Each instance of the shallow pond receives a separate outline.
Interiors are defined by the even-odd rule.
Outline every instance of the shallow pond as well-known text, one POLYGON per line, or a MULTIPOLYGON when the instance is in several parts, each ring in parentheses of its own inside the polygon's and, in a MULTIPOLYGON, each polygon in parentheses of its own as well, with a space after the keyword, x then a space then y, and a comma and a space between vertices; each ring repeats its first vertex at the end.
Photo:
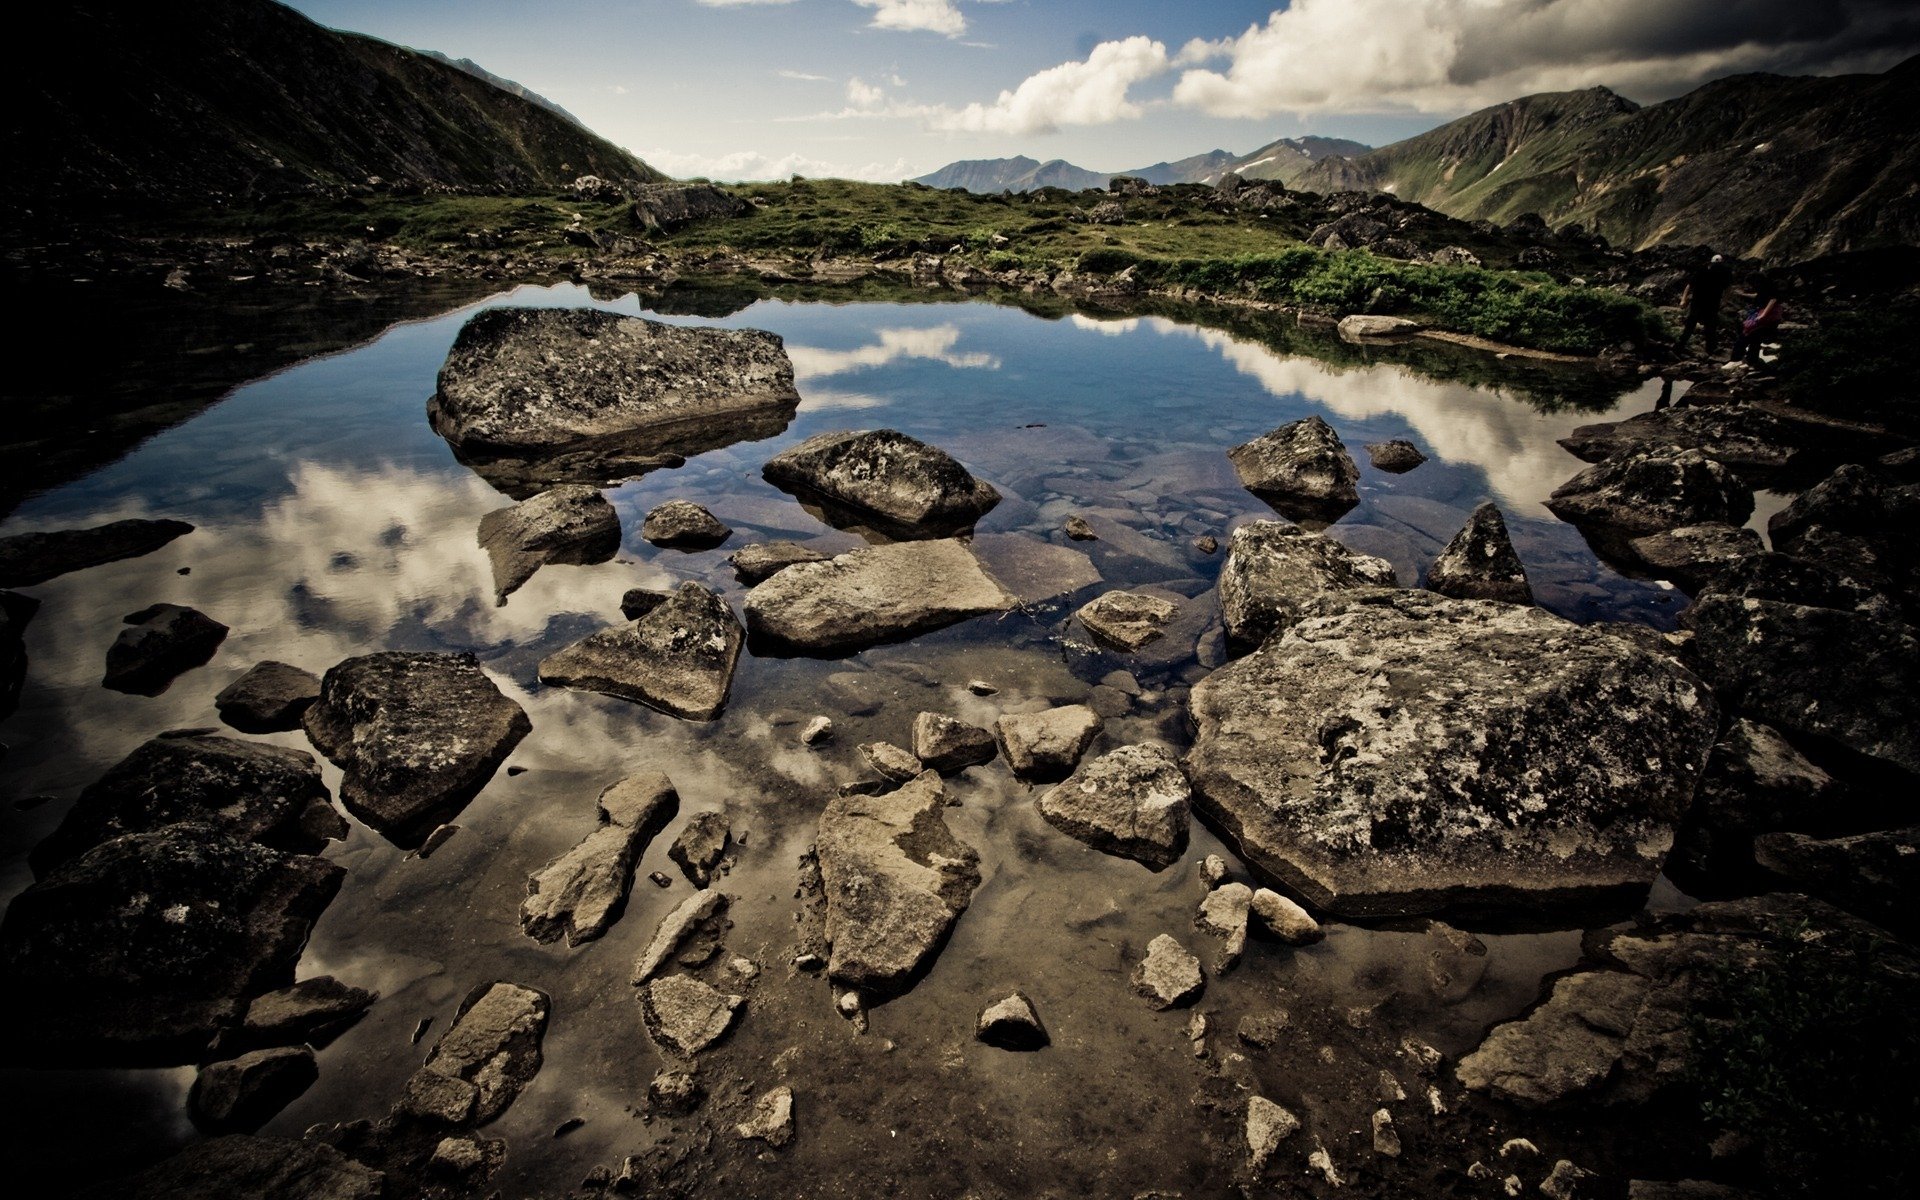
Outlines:
MULTIPOLYGON (((1131 1195, 1145 1190, 1223 1193, 1242 1167, 1237 1116, 1251 1088, 1294 1108, 1343 1165, 1357 1159, 1384 1069, 1414 1095, 1403 1138, 1446 1137, 1398 1043, 1409 1034, 1455 1054, 1534 999, 1540 977, 1578 957, 1578 931, 1494 937, 1487 981, 1464 1001, 1443 1005, 1426 990, 1422 933, 1341 925, 1305 951, 1258 943, 1199 1003, 1211 1025, 1205 1058, 1188 1041, 1189 1012, 1152 1013, 1130 993, 1126 976, 1153 935, 1172 931, 1211 963, 1220 944, 1192 927, 1201 858, 1220 844, 1197 823, 1185 860, 1162 873, 1098 853, 1048 827, 1001 761, 949 781, 949 826, 980 853, 983 883, 931 972, 904 996, 874 1009, 864 1035, 835 1012, 825 981, 793 970, 799 861, 827 796, 857 772, 859 742, 906 742, 914 714, 932 709, 975 721, 1096 697, 1114 716, 1096 749, 1147 739, 1185 745, 1184 689, 1222 659, 1217 620, 1181 630, 1133 659, 1076 641, 1067 617, 1102 586, 1157 585, 1205 599, 1221 564, 1193 541, 1271 512, 1236 482, 1225 449, 1315 412, 1331 422, 1362 464, 1362 502, 1330 535, 1391 562, 1411 584, 1483 498, 1501 505, 1542 606, 1575 620, 1628 619, 1669 627, 1683 597, 1611 571, 1541 501, 1581 465, 1554 443, 1574 426, 1653 407, 1658 384, 1579 408, 1345 352, 1338 362, 1284 352, 1265 340, 1163 317, 1044 316, 996 304, 802 303, 765 299, 727 317, 663 320, 767 328, 785 337, 805 401, 788 429, 609 490, 627 537, 614 562, 544 568, 499 607, 475 526, 507 499, 458 462, 425 420, 436 371, 470 307, 390 329, 367 344, 257 380, 88 476, 23 503, 0 534, 142 516, 181 517, 198 529, 156 553, 25 588, 43 603, 26 636, 30 670, 20 711, 0 726, 6 896, 32 881, 23 856, 101 770, 161 730, 218 725, 213 695, 258 660, 274 658, 316 671, 377 648, 471 650, 533 720, 533 732, 457 822, 462 830, 424 861, 359 825, 327 855, 349 869, 342 892, 316 926, 300 975, 329 973, 382 994, 368 1016, 320 1053, 321 1080, 266 1127, 270 1134, 383 1113, 470 987, 500 978, 544 989, 555 999, 543 1071, 488 1133, 512 1144, 497 1186, 507 1194, 562 1194, 592 1168, 656 1146, 686 1157, 684 1188, 702 1195, 1131 1195), (894 426, 950 451, 1006 496, 978 528, 980 556, 1028 602, 1020 611, 836 660, 743 657, 726 713, 704 725, 534 679, 540 658, 617 619, 623 590, 696 578, 739 604, 726 554, 752 541, 786 537, 835 551, 857 545, 757 475, 774 452, 826 429, 894 426), (643 1031, 628 966, 688 885, 665 856, 681 821, 717 807, 743 843, 722 886, 735 897, 726 953, 757 963, 743 1022, 698 1067, 714 1098, 682 1122, 640 1118, 647 1082, 665 1061, 643 1031), (587 833, 603 786, 647 767, 665 771, 680 790, 680 819, 648 848, 626 913, 604 939, 576 949, 533 942, 517 923, 526 877, 587 833), (191 605, 233 628, 215 658, 152 699, 102 689, 101 659, 126 613, 161 600, 191 605), (737 531, 721 549, 685 554, 639 540, 644 512, 671 497, 701 502, 737 531), (1033 997, 1054 1039, 1041 1054, 1011 1055, 972 1040, 978 1009, 1016 987, 1033 997), (797 1093, 797 1142, 757 1157, 730 1132, 753 1096, 782 1081, 797 1093), (1368 467, 1361 443, 1409 438, 1432 460, 1400 477, 1368 467), (1241 1016, 1287 1009, 1293 1032, 1269 1050, 1235 1041, 1241 1016), (837 739, 813 751, 797 731, 816 713, 833 717, 837 739), (1070 543, 1060 525, 1084 515, 1101 540, 1070 543), (558 1141, 553 1129, 575 1115, 587 1124, 558 1141), (1001 689, 985 699, 965 690, 973 678, 1001 689)), ((194 1136, 183 1114, 191 1068, 142 1071, 4 1071, 19 1110, 7 1133, 19 1169, 67 1174, 150 1158, 194 1136)), ((522 288, 484 302, 642 309, 563 286, 522 288)))

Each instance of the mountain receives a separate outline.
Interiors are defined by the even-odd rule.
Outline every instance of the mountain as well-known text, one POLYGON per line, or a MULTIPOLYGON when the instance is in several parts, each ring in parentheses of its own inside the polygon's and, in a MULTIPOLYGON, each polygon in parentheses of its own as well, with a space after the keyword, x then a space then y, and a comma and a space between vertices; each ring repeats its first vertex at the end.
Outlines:
POLYGON ((554 111, 455 66, 372 38, 329 30, 270 0, 77 0, 40 9, 33 53, 20 55, 2 86, 11 120, 0 149, 9 168, 0 180, 0 197, 16 207, 115 209, 218 204, 234 199, 335 191, 377 179, 395 188, 523 192, 561 187, 583 173, 631 183, 664 178, 645 163, 554 111))
POLYGON ((1792 260, 1883 245, 1920 243, 1920 140, 1913 137, 1915 108, 1920 105, 1920 57, 1878 75, 1791 77, 1757 74, 1720 78, 1676 99, 1642 107, 1603 88, 1526 97, 1471 114, 1426 133, 1355 157, 1322 160, 1302 175, 1295 186, 1316 191, 1375 190, 1423 204, 1458 218, 1505 222, 1524 212, 1538 212, 1554 227, 1577 222, 1635 249, 1662 243, 1704 244, 1742 256, 1792 260))
POLYGON ((1043 163, 1024 156, 1012 158, 958 161, 912 181, 939 188, 961 187, 977 193, 1022 192, 1046 186, 1060 187, 1075 191, 1105 187, 1110 176, 1085 170, 1058 159, 1043 163))
POLYGON ((1105 188, 1114 175, 1136 176, 1158 185, 1191 182, 1214 184, 1229 170, 1250 178, 1278 179, 1292 187, 1293 178, 1316 162, 1337 155, 1362 155, 1371 147, 1348 140, 1311 136, 1277 140, 1246 156, 1219 149, 1171 162, 1107 173, 1089 171, 1057 159, 1043 164, 1028 157, 959 161, 911 181, 941 188, 962 187, 974 192, 1027 191, 1046 185, 1078 190, 1105 188))
POLYGON ((492 73, 469 58, 456 59, 444 53, 428 49, 420 49, 415 52, 463 71, 511 94, 518 96, 565 118, 569 121, 584 128, 584 123, 566 109, 549 99, 517 82, 492 73))
POLYGON ((1172 162, 1163 162, 1147 167, 1116 173, 1140 177, 1157 186, 1183 182, 1208 181, 1215 179, 1235 161, 1237 156, 1228 151, 1218 149, 1172 162))
POLYGON ((1246 155, 1235 158, 1211 175, 1198 175, 1191 177, 1197 182, 1214 183, 1224 172, 1231 171, 1245 178, 1278 180, 1290 188, 1318 162, 1335 157, 1351 158, 1368 153, 1372 148, 1362 143, 1345 139, 1308 136, 1276 140, 1246 155))

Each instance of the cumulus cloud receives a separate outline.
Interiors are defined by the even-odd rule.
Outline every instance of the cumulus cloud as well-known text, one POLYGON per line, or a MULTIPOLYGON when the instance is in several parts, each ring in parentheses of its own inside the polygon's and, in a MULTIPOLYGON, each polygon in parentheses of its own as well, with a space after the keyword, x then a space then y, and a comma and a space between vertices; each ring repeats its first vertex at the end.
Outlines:
POLYGON ((782 69, 775 72, 778 77, 792 80, 810 82, 833 82, 829 76, 809 73, 791 69, 782 69))
POLYGON ((1002 364, 997 356, 987 352, 955 350, 962 333, 956 324, 943 324, 924 328, 902 327, 875 330, 876 341, 847 351, 791 344, 787 348, 798 380, 803 382, 881 367, 905 359, 920 359, 940 362, 954 368, 996 370, 1002 364))
POLYGON ((1221 117, 1248 118, 1319 111, 1460 111, 1531 93, 1605 85, 1642 99, 1669 98, 1711 79, 1738 72, 1826 73, 1884 69, 1920 48, 1920 17, 1906 0, 1621 0, 1297 0, 1235 38, 1189 43, 1174 60, 1180 67, 1224 59, 1220 69, 1187 69, 1175 87, 1174 102, 1221 117))
POLYGON ((870 25, 875 28, 903 31, 928 31, 955 37, 966 30, 966 22, 953 0, 853 0, 857 5, 874 10, 870 25))
POLYGON ((1093 125, 1140 116, 1144 108, 1127 97, 1132 85, 1165 73, 1170 67, 1165 45, 1142 35, 1096 45, 1085 61, 1064 63, 1029 76, 1014 89, 1002 91, 995 101, 985 104, 977 102, 956 110, 943 108, 930 114, 930 125, 942 131, 1023 134, 1055 132, 1061 125, 1093 125))
POLYGON ((885 91, 881 86, 868 84, 855 77, 849 79, 846 90, 848 102, 851 106, 862 109, 871 109, 882 105, 887 97, 885 91))
POLYGON ((833 178, 873 182, 896 182, 916 173, 915 167, 904 158, 863 163, 829 162, 795 152, 774 157, 751 149, 714 155, 680 152, 657 148, 639 153, 640 157, 653 166, 676 178, 698 177, 722 181, 744 181, 784 179, 796 174, 812 178, 833 178))

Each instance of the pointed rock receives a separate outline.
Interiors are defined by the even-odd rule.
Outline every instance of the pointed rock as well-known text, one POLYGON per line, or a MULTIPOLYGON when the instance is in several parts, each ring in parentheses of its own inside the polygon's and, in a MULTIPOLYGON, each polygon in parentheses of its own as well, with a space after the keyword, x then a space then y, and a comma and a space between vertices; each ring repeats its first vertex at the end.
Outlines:
POLYGON ((1104 721, 1087 705, 1067 705, 1035 713, 1009 714, 996 719, 995 731, 1009 765, 1016 777, 1024 780, 1046 782, 1065 778, 1073 771, 1081 756, 1103 728, 1104 721))
POLYGON ((544 565, 551 563, 585 565, 608 561, 619 551, 622 530, 615 510, 598 489, 579 485, 564 485, 545 491, 511 507, 487 513, 479 524, 478 543, 489 555, 498 601, 502 603, 544 565))
POLYGON ((1257 645, 1293 625, 1303 607, 1332 591, 1398 586, 1394 570, 1385 560, 1355 553, 1334 540, 1290 524, 1271 521, 1253 521, 1233 531, 1219 581, 1222 618, 1229 638, 1242 645, 1257 645))
POLYGON ((669 849, 669 856, 697 888, 705 888, 720 865, 732 841, 730 825, 722 812, 709 810, 693 815, 669 849))
POLYGON ((1358 469, 1335 431, 1316 415, 1280 427, 1227 453, 1242 484, 1285 515, 1299 519, 1333 520, 1358 504, 1358 469))
POLYGON ((572 849, 527 879, 528 895, 519 912, 523 930, 538 941, 551 942, 564 936, 571 947, 600 937, 618 917, 627 902, 635 864, 649 842, 678 811, 678 794, 665 774, 652 773, 623 779, 601 792, 596 808, 600 825, 572 849))
POLYGON ((661 1046, 683 1057, 692 1057, 717 1042, 728 1032, 745 1002, 745 997, 722 993, 696 978, 684 975, 674 975, 655 980, 643 988, 641 994, 644 1021, 650 1034, 661 1046))
POLYGON ((945 775, 954 774, 968 767, 989 762, 998 754, 997 745, 992 732, 939 713, 922 712, 916 717, 913 729, 913 753, 925 767, 945 775))
POLYGON ((712 720, 724 708, 745 635, 727 602, 699 583, 688 581, 668 600, 634 622, 597 633, 541 661, 538 676, 543 683, 580 688, 642 703, 683 719, 712 720))
POLYGON ((1159 871, 1177 861, 1187 845, 1191 794, 1184 772, 1172 754, 1154 744, 1127 745, 1082 764, 1067 781, 1042 793, 1037 802, 1038 811, 1051 825, 1099 850, 1137 861, 1159 871))
POLYGON ((661 923, 649 944, 636 961, 632 973, 631 982, 637 986, 645 984, 663 967, 688 936, 723 914, 730 903, 730 897, 714 889, 701 889, 678 905, 661 923))
POLYGON ((1459 599, 1486 600, 1531 605, 1533 597, 1525 569, 1512 545, 1501 511, 1489 500, 1477 506, 1464 527, 1455 535, 1429 569, 1425 587, 1436 593, 1459 599))
POLYGON ((1254 1095, 1248 1101, 1245 1125, 1245 1135, 1249 1151, 1249 1166, 1256 1175, 1263 1172, 1282 1143, 1301 1128, 1301 1122, 1288 1110, 1262 1096, 1254 1095))
POLYGON ((976 1024, 976 1040, 999 1048, 1016 1051, 1036 1050, 1049 1045, 1050 1039, 1030 999, 1017 991, 986 1007, 980 1014, 976 1024))

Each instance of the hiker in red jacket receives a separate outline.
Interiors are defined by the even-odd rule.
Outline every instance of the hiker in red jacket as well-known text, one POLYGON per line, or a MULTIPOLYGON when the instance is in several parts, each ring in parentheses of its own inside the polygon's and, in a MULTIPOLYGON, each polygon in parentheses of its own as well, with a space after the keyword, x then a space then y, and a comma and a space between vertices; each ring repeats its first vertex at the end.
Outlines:
POLYGON ((1777 286, 1768 275, 1756 277, 1754 306, 1745 312, 1735 343, 1732 361, 1743 361, 1751 367, 1761 367, 1760 348, 1763 338, 1770 337, 1780 324, 1785 314, 1777 286))

